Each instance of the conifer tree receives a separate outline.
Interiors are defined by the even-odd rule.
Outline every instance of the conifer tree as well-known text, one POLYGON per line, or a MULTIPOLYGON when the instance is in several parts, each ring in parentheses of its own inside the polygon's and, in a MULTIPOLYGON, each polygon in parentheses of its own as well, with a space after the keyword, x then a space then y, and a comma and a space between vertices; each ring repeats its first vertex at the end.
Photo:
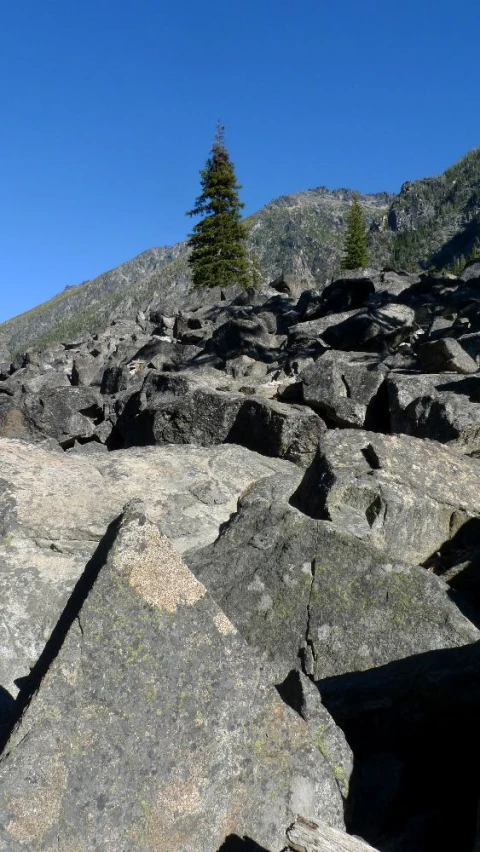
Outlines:
POLYGON ((345 256, 342 262, 342 268, 347 270, 366 267, 368 263, 367 233, 362 209, 358 197, 355 197, 348 213, 347 220, 347 228, 345 236, 344 247, 345 256))
POLYGON ((250 259, 250 286, 254 289, 259 289, 261 285, 262 281, 262 276, 260 264, 257 252, 252 252, 250 259))
POLYGON ((219 121, 210 155, 203 170, 200 171, 202 192, 196 200, 194 208, 186 215, 203 217, 193 228, 187 243, 192 249, 189 261, 192 267, 194 288, 202 288, 225 287, 232 284, 238 284, 244 289, 248 289, 251 283, 246 245, 248 231, 241 219, 241 211, 245 205, 239 199, 238 191, 242 188, 237 182, 235 171, 224 142, 224 128, 219 121))

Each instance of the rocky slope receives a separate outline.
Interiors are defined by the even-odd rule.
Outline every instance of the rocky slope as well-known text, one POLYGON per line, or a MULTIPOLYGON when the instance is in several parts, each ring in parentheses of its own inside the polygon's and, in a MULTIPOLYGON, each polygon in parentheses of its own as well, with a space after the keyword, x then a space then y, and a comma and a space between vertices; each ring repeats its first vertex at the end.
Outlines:
MULTIPOLYGON (((339 267, 347 214, 355 192, 347 189, 331 190, 324 187, 314 189, 276 199, 250 218, 250 245, 258 259, 264 281, 269 282, 283 275, 294 280, 305 289, 323 281, 339 267)), ((372 246, 379 242, 379 235, 387 225, 387 216, 393 196, 386 193, 359 195, 367 226, 371 228, 372 246)))
POLYGON ((433 266, 440 269, 451 264, 455 258, 469 255, 480 239, 480 149, 475 149, 440 176, 404 184, 399 194, 392 203, 388 217, 388 224, 394 235, 391 256, 392 264, 416 269, 419 264, 426 268, 433 266))
MULTIPOLYGON (((161 305, 166 311, 180 308, 187 299, 191 304, 190 285, 191 279, 185 244, 181 243, 172 247, 151 249, 117 268, 79 286, 67 290, 52 300, 0 326, 0 347, 11 353, 21 351, 31 345, 42 348, 50 343, 74 336, 86 330, 90 332, 102 330, 113 316, 130 316, 137 310, 152 304, 161 305)), ((348 190, 331 191, 324 187, 275 200, 247 221, 250 227, 250 250, 256 254, 264 283, 284 275, 295 278, 299 287, 305 288, 325 279, 338 264, 347 212, 354 193, 348 190)), ((368 224, 385 219, 391 195, 381 194, 361 196, 368 224)), ((221 294, 215 293, 211 301, 218 301, 221 294)))
POLYGON ((176 303, 181 304, 179 294, 188 286, 185 274, 187 270, 186 258, 182 258, 186 248, 180 244, 171 248, 150 249, 132 260, 92 280, 66 290, 53 299, 5 323, 0 326, 0 349, 11 353, 21 351, 31 344, 43 348, 51 342, 69 338, 83 331, 93 331, 104 328, 108 323, 110 317, 117 312, 129 315, 143 303, 156 298, 159 290, 168 299, 169 293, 174 292, 176 303))
POLYGON ((382 852, 474 852, 480 786, 470 770, 480 755, 477 718, 480 707, 480 263, 470 263, 460 276, 364 269, 301 292, 301 282, 285 279, 260 292, 215 301, 185 294, 180 310, 160 296, 148 311, 116 316, 103 331, 26 353, 0 369, 0 720, 3 748, 0 764, 0 850, 153 850, 217 852, 232 850, 330 852, 372 848, 382 852))
MULTIPOLYGON (((480 149, 476 149, 440 176, 404 184, 397 196, 385 193, 359 196, 369 229, 371 263, 413 270, 448 267, 461 256, 468 256, 480 239, 480 149)), ((166 312, 181 308, 188 299, 190 280, 185 244, 179 244, 173 247, 152 249, 98 278, 67 290, 52 300, 0 326, 0 350, 6 358, 33 345, 40 347, 77 336, 83 332, 102 331, 114 316, 128 317, 137 310, 161 304, 166 312)), ((339 269, 346 215, 354 193, 350 190, 331 190, 322 187, 276 199, 249 219, 251 250, 257 257, 265 285, 282 276, 296 283, 299 290, 319 285, 339 269)))

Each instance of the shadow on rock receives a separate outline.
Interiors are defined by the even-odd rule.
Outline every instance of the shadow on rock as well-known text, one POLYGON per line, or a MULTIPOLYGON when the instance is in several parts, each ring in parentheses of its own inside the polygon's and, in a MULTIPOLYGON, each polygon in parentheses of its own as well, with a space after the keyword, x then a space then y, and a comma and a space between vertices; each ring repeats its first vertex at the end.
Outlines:
POLYGON ((455 394, 467 396, 470 402, 476 403, 480 402, 480 379, 476 376, 455 380, 449 380, 436 386, 438 391, 448 391, 455 394))
POLYGON ((324 704, 345 734, 354 754, 354 764, 347 810, 347 828, 350 833, 359 835, 382 852, 471 852, 474 841, 480 784, 477 771, 480 755, 480 734, 478 726, 480 707, 480 642, 463 647, 424 653, 371 670, 326 679, 317 683, 324 704))
POLYGON ((242 838, 237 835, 229 835, 217 852, 269 852, 265 848, 260 846, 254 841, 246 836, 242 838))
POLYGON ((446 541, 441 548, 429 557, 424 563, 424 567, 439 575, 451 588, 449 595, 460 610, 476 627, 480 629, 480 519, 472 518, 462 525, 450 540, 446 541))
POLYGON ((5 730, 10 724, 15 705, 15 701, 11 694, 2 686, 0 686, 0 741, 5 730))
MULTIPOLYGON (((19 720, 53 661, 59 653, 69 629, 78 615, 95 581, 118 531, 121 516, 110 523, 105 534, 101 540, 93 555, 87 564, 72 593, 40 656, 28 676, 17 679, 16 684, 20 689, 17 698, 8 706, 8 715, 3 726, 0 725, 0 755, 1 755, 15 725, 19 720)), ((3 694, 0 692, 0 711, 3 707, 3 694)))

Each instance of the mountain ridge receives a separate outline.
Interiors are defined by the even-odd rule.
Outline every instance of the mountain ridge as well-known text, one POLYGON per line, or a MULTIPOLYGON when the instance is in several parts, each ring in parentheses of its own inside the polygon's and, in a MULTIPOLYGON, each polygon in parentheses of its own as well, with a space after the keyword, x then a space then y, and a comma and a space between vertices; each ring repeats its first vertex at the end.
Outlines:
MULTIPOLYGON (((353 197, 358 196, 363 208, 368 229, 371 263, 375 266, 396 266, 411 271, 447 267, 473 250, 480 239, 480 148, 471 151, 442 174, 403 184, 398 195, 384 192, 361 194, 347 188, 331 189, 321 186, 278 197, 247 218, 250 231, 249 248, 257 257, 264 284, 283 276, 293 278, 304 287, 319 287, 339 270, 347 211, 353 197)), ((47 345, 82 333, 99 331, 114 319, 160 301, 163 310, 171 310, 182 305, 191 288, 186 241, 172 245, 148 249, 130 260, 82 284, 66 289, 52 299, 0 325, 0 352, 4 359, 28 347, 43 348, 47 345)))

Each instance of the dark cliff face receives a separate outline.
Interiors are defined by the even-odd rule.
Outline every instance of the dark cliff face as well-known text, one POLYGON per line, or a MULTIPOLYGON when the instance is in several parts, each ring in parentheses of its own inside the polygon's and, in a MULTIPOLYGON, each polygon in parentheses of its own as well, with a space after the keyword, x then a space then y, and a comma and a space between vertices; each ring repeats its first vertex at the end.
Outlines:
MULTIPOLYGON (((404 184, 397 196, 382 193, 359 196, 369 231, 369 246, 371 266, 391 266, 411 270, 450 267, 457 258, 468 256, 480 238, 480 149, 471 152, 440 176, 404 184)), ((45 345, 83 333, 102 330, 112 318, 125 316, 152 303, 162 302, 167 311, 181 307, 190 288, 190 280, 186 246, 181 242, 175 246, 150 249, 127 263, 77 287, 67 289, 53 299, 0 326, 0 349, 7 353, 22 351, 33 345, 43 349, 45 345)), ((300 289, 318 286, 339 270, 347 211, 355 194, 353 190, 320 187, 276 199, 248 219, 250 230, 250 249, 256 255, 264 285, 282 276, 295 280, 300 289)))
POLYGON ((393 263, 410 269, 434 266, 438 269, 449 266, 462 255, 468 256, 480 237, 480 149, 475 149, 440 176, 404 184, 392 203, 388 214, 388 225, 393 234, 391 254, 393 263))

